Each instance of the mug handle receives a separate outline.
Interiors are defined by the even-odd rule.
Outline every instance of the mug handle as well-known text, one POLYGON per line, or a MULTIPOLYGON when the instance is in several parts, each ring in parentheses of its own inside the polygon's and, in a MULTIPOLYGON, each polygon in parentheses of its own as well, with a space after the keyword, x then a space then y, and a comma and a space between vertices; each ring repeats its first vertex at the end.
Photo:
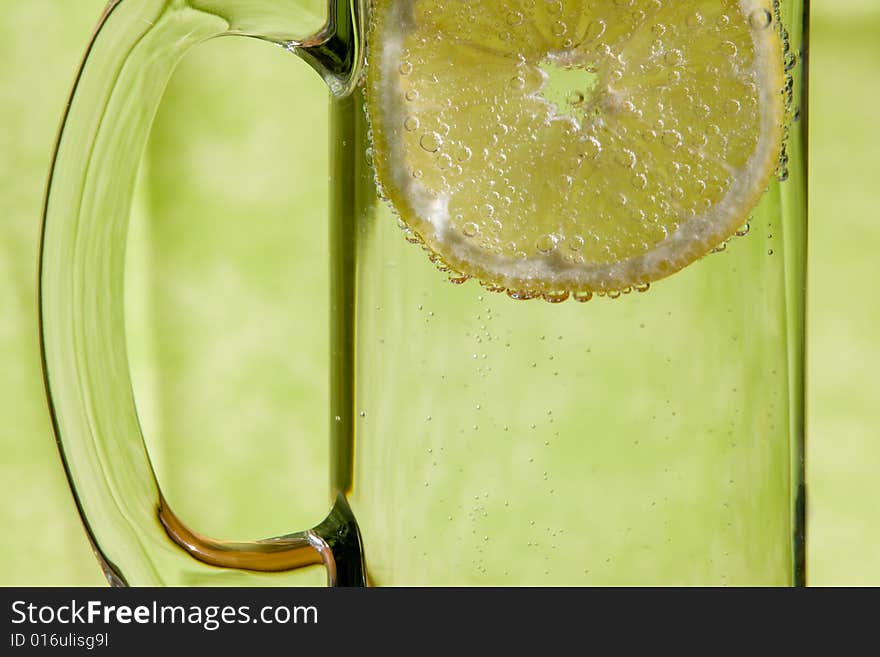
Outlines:
POLYGON ((237 570, 246 584, 261 583, 253 573, 283 571, 320 563, 326 567, 329 585, 361 585, 365 583, 360 535, 344 496, 340 493, 327 519, 312 529, 267 540, 236 543, 208 539, 183 525, 163 499, 146 448, 136 410, 125 344, 123 296, 125 249, 130 210, 138 167, 160 99, 178 61, 194 46, 211 38, 227 35, 249 36, 279 44, 302 58, 321 75, 334 95, 343 96, 352 91, 362 62, 364 0, 328 0, 327 21, 317 33, 301 38, 309 15, 298 0, 111 0, 100 19, 78 74, 59 134, 45 202, 40 255, 39 296, 40 332, 44 378, 56 438, 70 485, 90 540, 111 585, 173 585, 228 582, 229 569, 237 570))

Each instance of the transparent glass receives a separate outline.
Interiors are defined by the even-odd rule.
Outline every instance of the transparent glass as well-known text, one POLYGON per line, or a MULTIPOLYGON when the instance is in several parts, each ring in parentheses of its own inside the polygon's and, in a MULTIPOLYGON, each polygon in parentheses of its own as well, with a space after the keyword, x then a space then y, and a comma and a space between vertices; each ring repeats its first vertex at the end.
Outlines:
MULTIPOLYGON (((355 440, 338 486, 351 489, 351 504, 363 532, 369 578, 374 584, 557 585, 790 585, 803 582, 803 443, 804 256, 806 247, 805 8, 801 2, 784 2, 779 9, 790 37, 793 95, 787 171, 780 172, 749 220, 748 234, 643 292, 576 302, 515 301, 475 284, 452 285, 429 265, 420 247, 406 243, 389 206, 375 199, 369 162, 337 155, 336 167, 354 167, 362 188, 354 196, 355 217, 347 216, 350 200, 339 201, 334 221, 344 226, 335 248, 353 252, 355 287, 355 440)), ((368 147, 358 96, 335 105, 336 130, 350 130, 361 157, 368 147)))
POLYGON ((91 51, 73 101, 63 130, 48 200, 42 264, 43 338, 47 381, 65 461, 84 519, 115 583, 294 583, 289 574, 301 566, 324 564, 332 583, 386 585, 798 585, 804 583, 803 380, 807 157, 806 147, 807 2, 782 0, 775 16, 787 30, 790 115, 786 162, 751 217, 748 233, 644 292, 598 296, 588 303, 519 301, 482 289, 475 281, 452 285, 418 246, 407 243, 392 211, 376 194, 359 74, 365 6, 341 1, 329 8, 330 21, 313 37, 301 37, 272 0, 171 3, 125 0, 114 5, 133 7, 123 26, 106 19, 92 49, 132 49, 125 62, 91 51), (263 542, 227 543, 199 535, 177 519, 161 498, 137 422, 125 353, 121 293, 126 223, 137 164, 162 87, 186 48, 207 38, 232 33, 254 35, 286 45, 321 72, 331 91, 330 328, 331 514, 314 529, 263 542), (154 105, 134 108, 133 96, 154 105))
POLYGON ((363 584, 359 537, 344 496, 331 491, 328 517, 313 528, 264 540, 234 541, 211 539, 191 529, 177 517, 161 493, 144 439, 132 389, 125 333, 124 275, 129 218, 138 168, 154 116, 167 83, 179 60, 196 45, 221 36, 245 36, 273 43, 299 56, 319 73, 333 94, 349 94, 357 74, 363 46, 360 1, 328 3, 325 21, 306 11, 310 3, 291 0, 111 0, 101 17, 76 80, 58 140, 46 201, 40 259, 40 323, 44 373, 53 421, 66 471, 89 536, 110 583, 121 585, 283 585, 301 582, 300 570, 323 565, 329 584, 363 584))

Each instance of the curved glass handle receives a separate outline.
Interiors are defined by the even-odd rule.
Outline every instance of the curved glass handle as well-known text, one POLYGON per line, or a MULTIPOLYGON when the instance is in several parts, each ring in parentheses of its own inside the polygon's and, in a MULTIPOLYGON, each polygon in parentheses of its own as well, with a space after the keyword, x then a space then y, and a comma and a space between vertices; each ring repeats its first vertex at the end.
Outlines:
POLYGON ((304 37, 296 31, 311 23, 299 0, 112 0, 101 17, 76 81, 58 139, 46 200, 40 258, 40 324, 44 374, 57 441, 78 507, 106 575, 112 584, 175 585, 202 583, 261 583, 254 573, 289 570, 312 564, 325 564, 330 585, 364 584, 359 535, 343 495, 326 520, 311 530, 263 541, 232 543, 205 538, 184 526, 164 503, 147 453, 135 407, 125 343, 123 294, 125 249, 131 201, 140 159, 163 91, 177 63, 189 49, 206 40, 223 35, 244 35, 274 42, 299 55, 320 73, 334 94, 348 94, 357 78, 363 47, 360 0, 329 0, 327 19, 320 31, 304 37))

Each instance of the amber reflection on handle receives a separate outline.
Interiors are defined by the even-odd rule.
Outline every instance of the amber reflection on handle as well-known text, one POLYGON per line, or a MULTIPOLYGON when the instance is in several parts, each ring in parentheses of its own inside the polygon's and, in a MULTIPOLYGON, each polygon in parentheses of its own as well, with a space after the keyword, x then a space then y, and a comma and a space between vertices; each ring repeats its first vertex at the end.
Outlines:
POLYGON ((161 497, 158 509, 158 517, 168 536, 179 546, 198 561, 219 567, 266 572, 286 571, 312 565, 326 565, 332 576, 333 558, 324 540, 311 531, 262 541, 242 542, 220 541, 203 536, 188 528, 172 511, 165 500, 161 497))

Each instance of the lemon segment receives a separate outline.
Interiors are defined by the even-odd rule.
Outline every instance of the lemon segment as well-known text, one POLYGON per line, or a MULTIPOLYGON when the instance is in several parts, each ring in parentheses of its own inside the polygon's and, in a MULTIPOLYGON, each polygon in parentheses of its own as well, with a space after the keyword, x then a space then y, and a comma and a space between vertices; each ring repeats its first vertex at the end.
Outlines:
POLYGON ((785 116, 783 48, 770 0, 617 0, 599 3, 582 0, 510 0, 479 3, 463 0, 374 0, 368 37, 365 94, 378 185, 403 222, 443 266, 522 299, 541 295, 554 300, 643 286, 682 269, 725 241, 745 222, 769 184, 780 157, 785 116))

